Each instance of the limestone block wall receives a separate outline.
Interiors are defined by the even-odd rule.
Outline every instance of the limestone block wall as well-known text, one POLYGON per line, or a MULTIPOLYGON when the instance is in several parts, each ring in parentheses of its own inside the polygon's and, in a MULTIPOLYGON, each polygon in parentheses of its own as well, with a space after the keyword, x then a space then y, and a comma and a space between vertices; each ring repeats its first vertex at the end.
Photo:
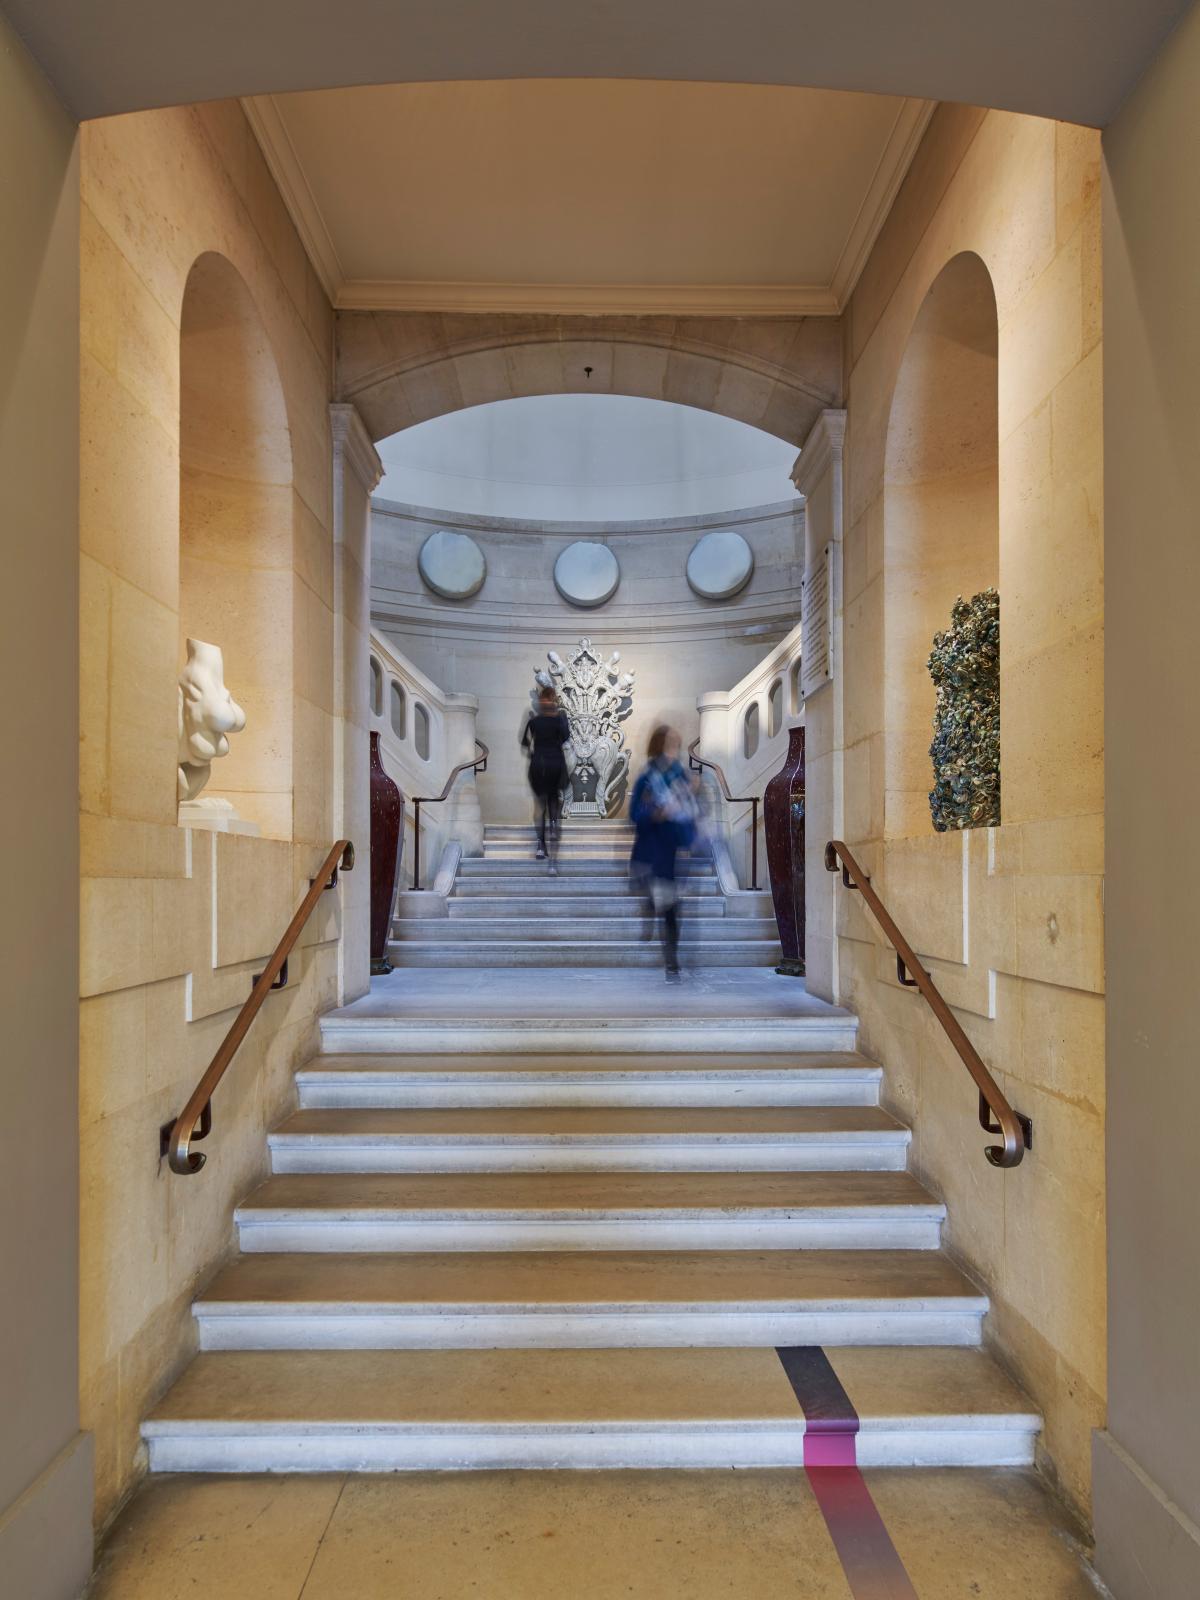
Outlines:
MULTIPOLYGON (((265 1131, 288 1102, 291 1070, 312 1046, 316 1014, 365 981, 365 953, 345 968, 338 941, 342 888, 327 898, 291 962, 289 987, 271 997, 216 1097, 207 1165, 198 1177, 173 1177, 158 1160, 158 1128, 181 1108, 334 837, 364 812, 365 788, 347 791, 343 775, 365 761, 365 722, 344 716, 365 690, 365 492, 341 485, 335 591, 330 420, 332 315, 238 105, 228 103, 94 121, 82 128, 81 437, 81 1210, 82 1248, 80 1380, 84 1424, 96 1434, 97 1520, 107 1518, 139 1470, 138 1420, 192 1351, 191 1296, 232 1245, 231 1208, 265 1169, 265 1131), (181 335, 187 290, 196 262, 217 256, 240 285, 258 331, 242 347, 246 385, 277 384, 286 420, 269 483, 274 509, 269 559, 260 559, 253 505, 232 491, 199 530, 205 561, 225 566, 227 602, 258 606, 261 651, 292 641, 276 678, 255 677, 259 735, 255 771, 232 789, 273 838, 215 835, 176 826, 176 687, 181 645, 181 335), (291 752, 285 790, 273 749, 291 752)), ((223 477, 218 426, 203 440, 204 504, 211 512, 223 477)), ((238 661, 227 654, 227 681, 238 694, 238 661)), ((374 457, 364 434, 358 456, 374 457)))
MULTIPOLYGON (((862 1046, 886 1063, 889 1096, 915 1127, 914 1168, 950 1205, 948 1243, 993 1296, 989 1336, 1045 1412, 1044 1461, 1081 1508, 1088 1505, 1091 1430, 1105 1419, 1103 811, 1099 136, 1085 129, 948 105, 938 110, 847 311, 842 703, 829 699, 815 748, 841 761, 840 798, 816 774, 827 814, 855 850, 1012 1102, 1035 1120, 1035 1149, 1019 1168, 1003 1174, 984 1163, 973 1088, 920 998, 898 986, 894 964, 853 895, 837 894, 837 948, 822 984, 862 1016, 862 1046), (910 794, 911 777, 889 793, 888 773, 918 771, 930 730, 906 729, 888 702, 895 673, 922 668, 896 659, 906 585, 895 580, 905 557, 886 490, 889 426, 905 351, 931 286, 963 251, 977 255, 994 291, 998 581, 1001 600, 1003 826, 989 831, 935 835, 910 794), (917 744, 898 752, 887 743, 901 736, 917 744)), ((941 499, 938 561, 953 572, 956 509, 952 492, 941 499)), ((927 572, 905 580, 917 595, 927 572)))
POLYGON ((445 691, 471 694, 479 699, 478 732, 491 749, 488 770, 477 779, 484 822, 526 821, 531 808, 525 761, 517 743, 533 684, 533 668, 545 666, 548 648, 564 655, 585 636, 606 656, 619 649, 622 668, 636 672, 633 715, 623 725, 636 772, 654 724, 668 720, 690 741, 698 734, 697 695, 735 685, 794 627, 799 611, 799 556, 804 540, 804 511, 798 499, 735 513, 644 523, 518 523, 408 507, 376 499, 372 509, 372 613, 375 626, 445 691), (469 534, 484 550, 489 574, 479 594, 450 603, 431 593, 421 581, 416 561, 423 541, 439 527, 469 534), (685 574, 687 556, 699 537, 721 528, 737 529, 755 552, 755 570, 746 588, 726 601, 703 601, 689 588, 685 574), (556 592, 552 574, 558 552, 580 538, 609 544, 621 565, 620 585, 610 601, 590 611, 570 605, 556 592))

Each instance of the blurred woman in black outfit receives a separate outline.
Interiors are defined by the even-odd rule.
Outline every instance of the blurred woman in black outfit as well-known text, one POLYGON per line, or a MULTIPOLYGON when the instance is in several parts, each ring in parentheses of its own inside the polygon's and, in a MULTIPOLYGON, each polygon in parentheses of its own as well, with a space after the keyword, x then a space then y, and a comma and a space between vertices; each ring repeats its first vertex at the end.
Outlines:
POLYGON ((530 715, 523 730, 521 743, 530 753, 528 777, 537 809, 538 844, 536 859, 550 858, 550 874, 555 876, 557 851, 561 820, 562 797, 568 778, 564 747, 571 737, 567 714, 559 707, 553 687, 545 686, 539 689, 537 708, 530 715))

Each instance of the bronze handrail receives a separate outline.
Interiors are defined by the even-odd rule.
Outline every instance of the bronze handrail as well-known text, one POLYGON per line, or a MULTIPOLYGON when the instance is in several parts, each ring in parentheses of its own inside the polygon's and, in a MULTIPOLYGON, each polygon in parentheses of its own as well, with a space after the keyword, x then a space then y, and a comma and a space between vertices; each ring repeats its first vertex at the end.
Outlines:
POLYGON ((843 842, 831 839, 825 846, 825 867, 830 872, 841 870, 844 887, 858 890, 896 952, 898 979, 903 986, 918 987, 979 1090, 979 1122, 987 1133, 1003 1135, 1004 1145, 985 1148, 987 1161, 997 1167, 1016 1167, 1032 1144, 1032 1120, 1012 1108, 926 970, 922 966, 871 885, 871 881, 843 842))
POLYGON ((436 796, 413 798, 414 814, 414 872, 412 890, 420 890, 420 808, 422 804, 443 802, 447 799, 457 776, 468 768, 474 772, 486 771, 490 749, 477 737, 474 742, 481 754, 456 766, 450 773, 440 794, 436 796))
POLYGON ((160 1130, 160 1157, 166 1155, 170 1169, 181 1176, 197 1173, 205 1163, 206 1154, 190 1150, 191 1144, 208 1136, 212 1126, 211 1097, 270 991, 286 986, 288 958, 321 895, 336 885, 338 870, 349 871, 354 867, 354 846, 343 838, 332 847, 296 913, 263 970, 255 976, 251 993, 179 1116, 160 1130))
POLYGON ((689 765, 692 770, 699 771, 706 766, 716 774, 724 799, 733 804, 749 803, 752 809, 751 832, 751 890, 757 891, 759 887, 757 881, 758 849, 758 811, 760 796, 736 797, 731 793, 725 773, 719 764, 706 758, 700 757, 695 753, 700 741, 697 737, 688 748, 689 765))

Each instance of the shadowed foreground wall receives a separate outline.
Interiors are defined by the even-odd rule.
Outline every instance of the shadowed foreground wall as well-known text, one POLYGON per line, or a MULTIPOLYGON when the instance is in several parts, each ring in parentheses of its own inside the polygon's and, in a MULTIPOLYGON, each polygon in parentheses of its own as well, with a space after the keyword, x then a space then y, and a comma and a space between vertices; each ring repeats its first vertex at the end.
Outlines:
POLYGON ((0 992, 4 1037, 0 1067, 0 1590, 24 1600, 74 1600, 91 1568, 91 1441, 78 1431, 78 1179, 77 1150, 78 1042, 74 984, 78 958, 75 710, 78 694, 75 636, 78 398, 78 175, 75 127, 4 22, 0 19, 0 525, 4 539, 5 582, 0 590, 0 680, 5 687, 6 778, 0 790, 0 816, 7 848, 0 992))
POLYGON ((1105 136, 1105 444, 1109 580, 1107 630, 1109 1080, 1109 1427, 1096 1438, 1097 1565, 1120 1600, 1188 1600, 1200 1592, 1200 1275, 1197 1270, 1200 1205, 1195 1156, 1200 1107, 1196 1017, 1196 907, 1200 897, 1200 856, 1194 831, 1200 756, 1195 700, 1200 654, 1196 613, 1200 574, 1197 509, 1200 500, 1200 298, 1195 267, 1200 250, 1200 194, 1195 163, 1200 141, 1200 11, 1193 9, 1105 136))
MULTIPOLYGON (((949 1205, 947 1244, 992 1296, 987 1336, 1044 1412, 1043 1463, 1081 1509, 1089 1503, 1091 1430, 1105 1418, 1102 629, 1099 136, 1087 129, 945 105, 936 114, 847 310, 843 621, 845 642, 842 723, 828 732, 830 689, 809 703, 809 791, 826 793, 825 763, 843 761, 845 835, 1011 1101, 1035 1120, 1036 1149, 1018 1169, 1002 1173, 985 1162, 974 1087, 922 1000, 898 984, 894 959, 853 895, 837 893, 838 947, 826 988, 861 1014, 863 1047, 884 1062, 891 1104, 914 1125, 913 1168, 949 1205), (898 611, 925 579, 902 570, 907 551, 887 495, 887 433, 906 352, 930 287, 963 251, 976 255, 995 295, 1003 825, 995 829, 935 835, 916 783, 930 787, 929 726, 907 725, 889 702, 902 664, 884 654, 906 640, 898 611)), ((935 544, 970 543, 973 456, 965 457, 961 507, 947 477, 935 544)), ((932 639, 907 640, 907 671, 920 673, 932 639)))
MULTIPOLYGON (((82 1410, 96 1440, 97 1518, 103 1523, 140 1468, 139 1420, 192 1352, 191 1297, 232 1245, 231 1207, 266 1169, 265 1133, 291 1097, 291 1070, 313 1047, 315 1014, 365 987, 365 952, 346 970, 337 942, 343 901, 369 872, 368 840, 343 775, 365 766, 365 732, 343 721, 344 704, 365 702, 365 578, 360 565, 335 559, 330 391, 333 318, 239 107, 223 103, 89 123, 82 132, 81 750, 82 944, 81 960, 82 1410), (209 569, 226 580, 204 620, 221 634, 239 604, 254 618, 263 650, 294 640, 275 680, 253 658, 254 628, 231 649, 229 687, 238 696, 237 659, 261 689, 250 700, 260 735, 247 745, 234 794, 275 838, 215 834, 176 826, 177 682, 181 628, 209 569), (224 355, 230 330, 247 329, 238 362, 222 358, 226 427, 234 433, 257 413, 228 392, 230 382, 277 384, 287 422, 277 470, 265 472, 277 522, 264 528, 262 485, 247 478, 247 441, 198 428, 193 411, 212 399, 213 384, 188 387, 184 434, 200 451, 189 458, 188 580, 180 586, 181 343, 188 286, 200 258, 222 263, 210 286, 233 320, 214 314, 197 335, 224 355), (270 997, 216 1096, 207 1165, 197 1177, 174 1177, 158 1159, 158 1127, 180 1110, 341 828, 357 839, 360 868, 324 900, 291 960, 288 988, 270 997), (198 494, 197 465, 223 481, 222 493, 198 494)), ((352 496, 339 478, 338 540, 363 548, 367 495, 352 496)))

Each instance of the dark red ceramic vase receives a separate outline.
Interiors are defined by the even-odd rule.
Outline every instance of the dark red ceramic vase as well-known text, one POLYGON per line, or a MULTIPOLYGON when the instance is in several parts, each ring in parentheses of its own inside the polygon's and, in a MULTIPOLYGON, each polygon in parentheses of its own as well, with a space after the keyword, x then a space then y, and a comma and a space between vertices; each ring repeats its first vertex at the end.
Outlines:
POLYGON ((787 755, 779 772, 768 782, 764 794, 764 824, 769 872, 775 913, 784 958, 776 971, 782 975, 801 976, 805 975, 805 728, 801 726, 791 728, 787 755))
POLYGON ((404 798, 399 788, 383 767, 378 732, 370 732, 370 822, 371 868, 370 953, 372 975, 385 975, 393 969, 386 953, 399 863, 399 849, 404 810, 404 798))

